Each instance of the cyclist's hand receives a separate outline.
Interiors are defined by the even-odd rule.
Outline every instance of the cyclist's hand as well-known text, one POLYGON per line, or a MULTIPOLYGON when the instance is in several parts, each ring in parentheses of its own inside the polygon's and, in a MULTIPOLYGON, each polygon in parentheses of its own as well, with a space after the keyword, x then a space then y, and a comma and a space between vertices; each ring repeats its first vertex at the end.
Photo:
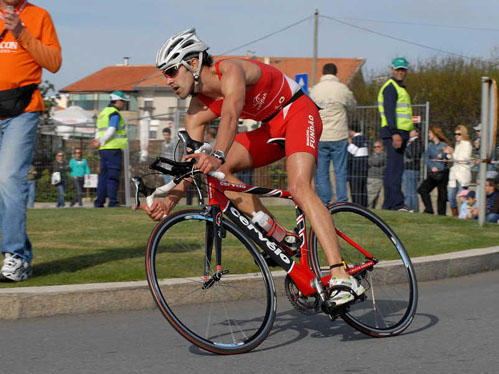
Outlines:
POLYGON ((137 208, 144 210, 150 218, 154 221, 159 221, 165 216, 167 216, 176 204, 175 204, 167 197, 162 201, 156 198, 150 208, 148 205, 141 205, 137 208))
POLYGON ((186 159, 196 159, 196 166, 203 174, 207 174, 211 171, 215 171, 221 166, 222 162, 221 160, 213 156, 202 153, 198 153, 196 154, 191 154, 186 156, 186 159))

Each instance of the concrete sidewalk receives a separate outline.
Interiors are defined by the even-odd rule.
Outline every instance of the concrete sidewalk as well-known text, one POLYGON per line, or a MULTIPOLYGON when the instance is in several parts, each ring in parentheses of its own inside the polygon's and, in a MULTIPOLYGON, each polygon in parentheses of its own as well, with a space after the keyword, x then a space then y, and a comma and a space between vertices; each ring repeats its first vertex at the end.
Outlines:
MULTIPOLYGON (((146 281, 136 282, 124 282, 59 286, 31 287, 24 287, 0 289, 0 319, 8 320, 24 318, 42 317, 66 314, 73 314, 97 312, 139 310, 156 308, 146 281)), ((468 250, 446 254, 413 258, 412 261, 415 268, 418 281, 434 280, 499 269, 499 246, 468 250)), ((163 282, 169 293, 178 293, 180 299, 182 294, 182 279, 168 279, 163 282)), ((273 273, 278 295, 284 295, 284 271, 274 271, 273 273)), ((243 276, 234 281, 241 281, 250 282, 252 276, 243 276)), ((395 271, 387 264, 387 271, 395 271)))

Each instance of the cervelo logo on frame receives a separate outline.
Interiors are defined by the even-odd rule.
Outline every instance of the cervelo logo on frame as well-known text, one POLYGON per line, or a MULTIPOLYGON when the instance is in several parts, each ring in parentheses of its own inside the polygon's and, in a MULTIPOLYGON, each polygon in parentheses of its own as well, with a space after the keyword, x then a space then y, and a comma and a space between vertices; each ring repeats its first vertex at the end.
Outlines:
POLYGON ((238 218, 239 218, 240 222, 244 225, 250 230, 254 231, 258 236, 259 240, 265 242, 266 246, 276 255, 280 257, 281 260, 287 264, 290 264, 291 262, 288 256, 284 253, 280 247, 262 235, 262 234, 246 217, 242 216, 238 210, 232 207, 231 208, 231 213, 238 218))

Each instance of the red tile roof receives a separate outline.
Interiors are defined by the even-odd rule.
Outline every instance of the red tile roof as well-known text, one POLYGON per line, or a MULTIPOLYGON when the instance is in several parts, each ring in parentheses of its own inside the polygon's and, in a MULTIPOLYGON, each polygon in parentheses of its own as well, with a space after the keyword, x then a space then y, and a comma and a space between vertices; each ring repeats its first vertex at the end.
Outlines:
POLYGON ((115 66, 108 66, 80 80, 61 89, 60 92, 96 92, 101 91, 106 92, 110 92, 114 90, 129 91, 135 91, 135 85, 140 81, 157 71, 154 65, 119 65, 115 66))
MULTIPOLYGON (((109 92, 114 90, 133 91, 149 88, 167 88, 161 73, 156 70, 154 65, 122 65, 120 66, 109 66, 66 87, 59 91, 64 92, 109 92)), ((274 66, 294 80, 296 74, 309 74, 309 85, 312 85, 311 79, 313 58, 271 57, 267 58, 261 57, 255 59, 266 62, 274 66)), ((336 63, 338 70, 338 77, 343 83, 348 83, 351 79, 360 69, 365 61, 364 59, 354 58, 317 58, 316 81, 319 81, 322 74, 322 68, 327 63, 336 63)), ((225 58, 238 57, 247 58, 247 56, 214 56, 215 60, 225 58)))

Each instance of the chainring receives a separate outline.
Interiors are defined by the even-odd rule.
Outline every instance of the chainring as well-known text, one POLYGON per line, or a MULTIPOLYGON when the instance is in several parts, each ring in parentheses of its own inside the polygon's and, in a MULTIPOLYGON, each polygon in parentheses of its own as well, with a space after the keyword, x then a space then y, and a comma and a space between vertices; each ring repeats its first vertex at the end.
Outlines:
POLYGON ((285 289, 288 299, 293 307, 300 312, 306 315, 313 315, 318 313, 321 311, 320 306, 320 299, 318 295, 307 297, 302 294, 294 282, 288 274, 285 279, 285 289))

